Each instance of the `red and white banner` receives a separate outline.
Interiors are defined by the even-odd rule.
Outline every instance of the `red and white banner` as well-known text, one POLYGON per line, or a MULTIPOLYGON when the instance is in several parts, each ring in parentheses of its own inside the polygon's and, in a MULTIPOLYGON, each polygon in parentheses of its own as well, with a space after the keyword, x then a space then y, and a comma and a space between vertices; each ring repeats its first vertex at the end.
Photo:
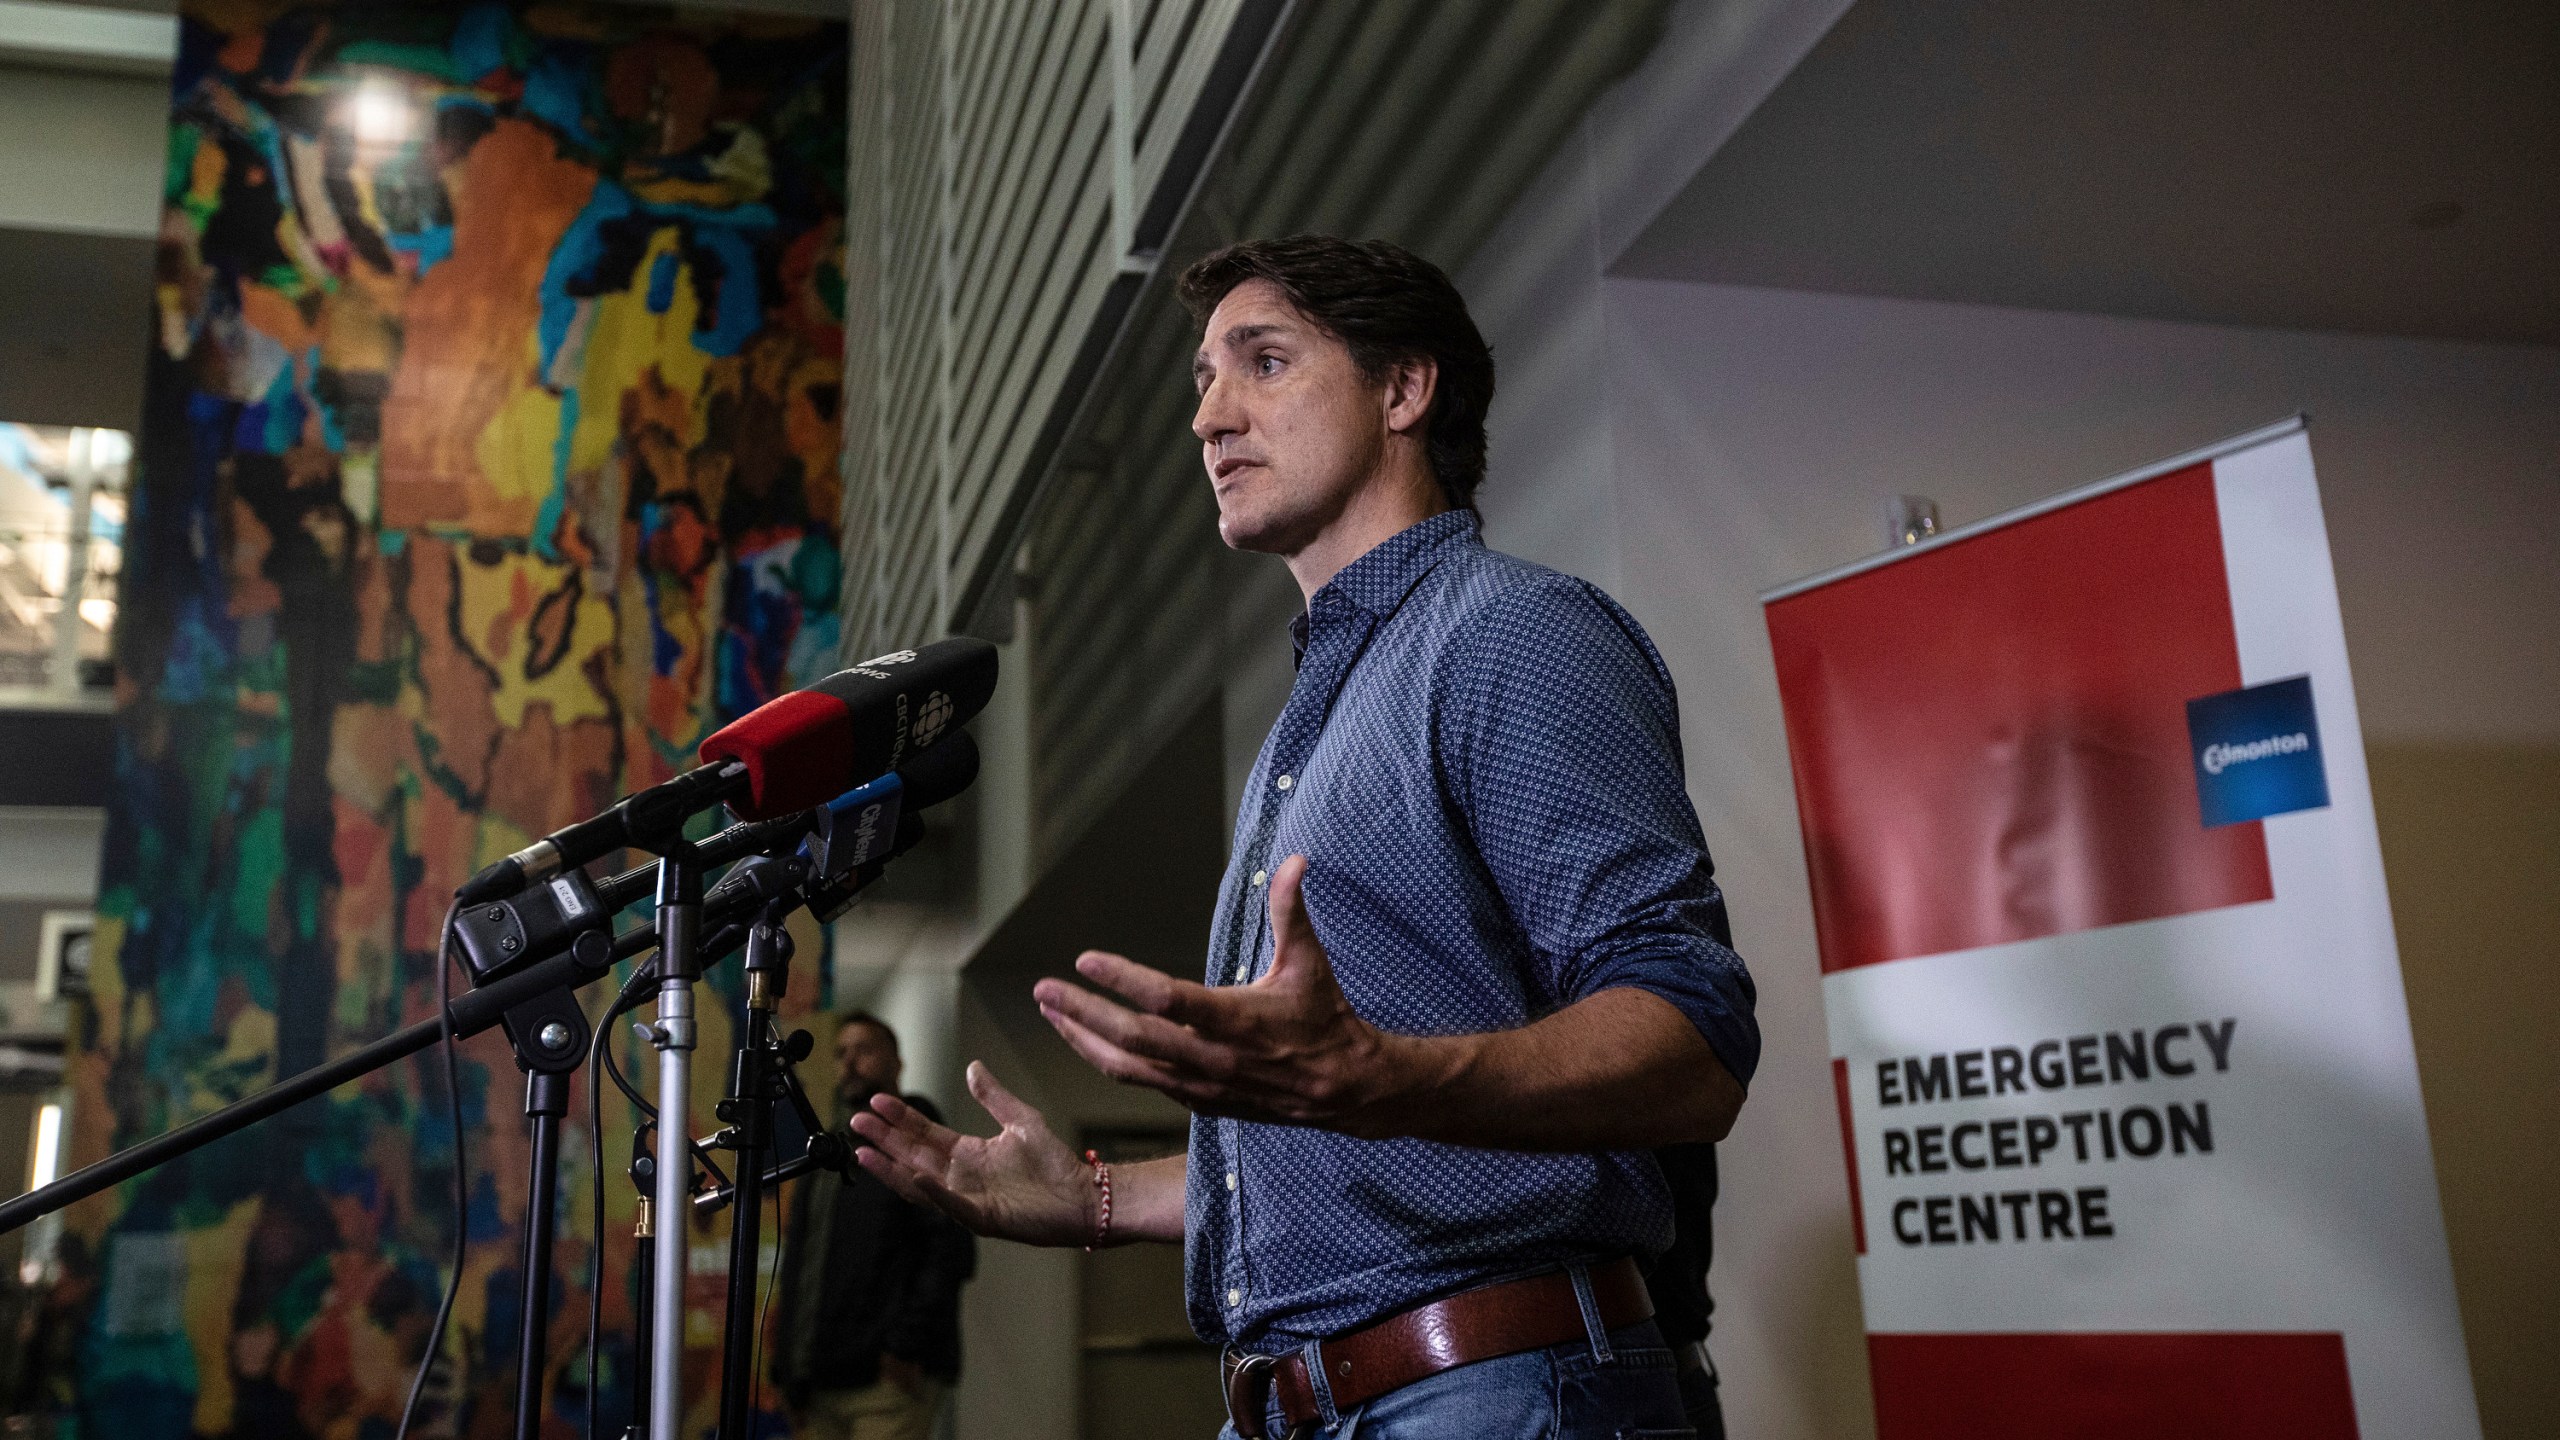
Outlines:
POLYGON ((2298 420, 1772 593, 1766 601, 1811 877, 1881 1440, 2023 1437, 2469 1437, 2478 1435, 2328 548, 2307 438, 2298 420))

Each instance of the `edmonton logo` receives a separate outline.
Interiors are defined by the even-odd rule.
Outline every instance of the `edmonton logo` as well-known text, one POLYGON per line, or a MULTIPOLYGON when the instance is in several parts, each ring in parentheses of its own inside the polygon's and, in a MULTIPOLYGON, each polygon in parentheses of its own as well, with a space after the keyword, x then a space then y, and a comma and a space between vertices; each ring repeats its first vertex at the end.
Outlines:
POLYGON ((2310 677, 2299 676, 2193 699, 2186 706, 2200 816, 2204 826, 2213 827, 2325 807, 2329 801, 2310 677))
POLYGON ((2206 746, 2200 759, 2207 774, 2218 775, 2231 766, 2283 755, 2307 751, 2311 746, 2310 736, 2298 731, 2239 744, 2214 743, 2206 746))

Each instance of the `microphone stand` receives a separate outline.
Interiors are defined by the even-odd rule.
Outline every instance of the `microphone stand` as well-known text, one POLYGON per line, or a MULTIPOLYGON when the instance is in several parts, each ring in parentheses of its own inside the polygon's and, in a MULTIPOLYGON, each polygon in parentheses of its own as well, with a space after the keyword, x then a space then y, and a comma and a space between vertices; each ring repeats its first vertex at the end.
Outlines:
MULTIPOLYGON (((582 1061, 590 1028, 572 992, 610 974, 614 963, 645 953, 667 933, 665 926, 614 937, 599 930, 582 933, 568 949, 483 982, 450 1003, 452 1033, 458 1041, 504 1025, 520 1067, 527 1072, 526 1112, 533 1126, 524 1245, 514 1435, 532 1438, 540 1433, 557 1191, 558 1126, 567 1106, 568 1078, 582 1061)), ((436 1045, 444 1031, 439 1018, 427 1018, 163 1134, 146 1139, 35 1191, 0 1204, 0 1234, 7 1233, 436 1045)), ((666 1270, 662 1254, 641 1254, 643 1335, 657 1316, 670 1317, 667 1327, 681 1340, 682 1251, 671 1268, 678 1287, 671 1307, 650 1293, 654 1272, 666 1270)), ((681 1237, 688 1208, 680 1197, 673 1210, 643 1205, 642 1225, 681 1237), (671 1214, 673 1224, 653 1223, 671 1214)), ((647 1182, 663 1164, 635 1148, 634 1181, 647 1182)), ((698 921, 699 871, 693 884, 698 921)))
POLYGON ((703 895, 700 866, 692 846, 678 842, 661 853, 654 915, 660 954, 660 987, 651 1042, 658 1052, 657 1153, 655 1164, 648 1380, 647 1436, 669 1440, 681 1433, 684 1284, 687 1271, 686 1236, 693 1171, 689 1124, 691 1056, 696 1044, 693 986, 697 978, 697 947, 703 895))
POLYGON ((746 960, 746 1032, 737 1050, 731 1093, 718 1112, 729 1127, 707 1143, 732 1149, 737 1157, 727 1199, 734 1204, 717 1440, 751 1440, 755 1383, 752 1360, 760 1337, 756 1310, 765 1170, 774 1148, 775 1103, 787 1096, 797 1101, 805 1119, 815 1118, 792 1076, 791 1065, 811 1048, 806 1031, 794 1034, 787 1046, 776 1031, 776 1007, 788 984, 789 966, 795 946, 783 922, 800 901, 793 895, 769 901, 748 934, 746 960))
MULTIPOLYGON (((791 913, 805 906, 825 921, 840 915, 887 864, 886 858, 838 877, 809 873, 824 866, 805 855, 792 860, 751 862, 726 883, 766 899, 746 933, 746 1028, 737 1052, 730 1094, 717 1111, 728 1127, 704 1142, 705 1147, 733 1150, 735 1179, 693 1196, 692 1209, 702 1217, 733 1206, 717 1440, 753 1440, 754 1357, 760 1340, 757 1307, 762 1198, 768 1190, 821 1167, 849 1174, 853 1164, 852 1146, 827 1130, 797 1079, 794 1066, 813 1050, 813 1039, 804 1029, 783 1037, 777 1025, 778 1004, 787 991, 795 945, 784 925, 791 913), (789 1102, 810 1141, 802 1154, 771 1168, 777 1107, 789 1102)), ((722 954, 737 942, 737 928, 725 927, 705 943, 707 954, 722 954)))
MULTIPOLYGON (((514 1434, 522 1440, 539 1435, 555 1223, 559 1121, 565 1114, 569 1078, 588 1049, 589 1024, 571 992, 610 974, 615 963, 659 947, 658 1021, 648 1036, 661 1053, 655 1157, 635 1133, 631 1178, 644 1189, 639 1232, 653 1243, 638 1256, 640 1332, 649 1338, 635 1358, 650 1420, 642 1436, 680 1435, 686 1217, 745 1197, 743 1265, 733 1256, 723 1418, 739 1415, 754 1386, 738 1348, 740 1329, 752 1336, 757 1204, 761 1189, 823 1165, 842 1167, 850 1150, 822 1131, 789 1066, 809 1051, 805 1032, 777 1041, 772 1008, 786 987, 790 942, 781 921, 803 903, 824 922, 837 917, 887 864, 887 855, 829 879, 787 861, 757 875, 749 893, 722 897, 719 912, 734 915, 737 901, 764 901, 759 923, 750 929, 750 1040, 740 1056, 736 1114, 757 1117, 739 1180, 694 1198, 694 1150, 686 1120, 704 899, 702 858, 678 839, 662 853, 653 926, 616 937, 600 930, 581 932, 567 949, 476 983, 435 1018, 425 1019, 0 1205, 0 1236, 437 1044, 448 1025, 457 1042, 503 1023, 527 1082, 526 1110, 532 1129, 514 1434), (762 1163, 771 1146, 770 1106, 788 1097, 814 1136, 809 1153, 766 1174, 762 1163)), ((712 936, 711 954, 727 954, 741 928, 731 922, 712 936)), ((744 1437, 743 1422, 723 1435, 744 1437)))
MULTIPOLYGON (((0 1204, 1 1235, 289 1109, 297 1104, 436 1045, 443 1031, 439 1019, 429 1017, 175 1129, 140 1142, 39 1189, 0 1204)), ((636 932, 637 946, 594 932, 564 952, 498 978, 455 999, 449 1007, 456 1040, 476 1035, 504 1021, 515 1008, 571 991, 609 973, 614 961, 646 948, 647 932, 636 932)), ((545 1023, 556 1017, 545 1008, 540 1012, 545 1023)))
POLYGON ((525 1112, 530 1120, 531 1135, 521 1273, 518 1361, 514 1419, 514 1440, 540 1440, 553 1255, 555 1240, 559 1126, 568 1109, 571 1076, 583 1061, 590 1033, 581 1008, 565 990, 554 990, 507 1015, 506 1027, 518 1065, 526 1074, 525 1112))
POLYGON ((655 1324, 654 1279, 655 1263, 654 1156, 649 1149, 654 1122, 644 1116, 635 1116, 631 1161, 628 1173, 636 1191, 635 1260, 636 1297, 634 1338, 634 1412, 624 1432, 625 1440, 642 1440, 649 1397, 653 1394, 651 1341, 655 1324))

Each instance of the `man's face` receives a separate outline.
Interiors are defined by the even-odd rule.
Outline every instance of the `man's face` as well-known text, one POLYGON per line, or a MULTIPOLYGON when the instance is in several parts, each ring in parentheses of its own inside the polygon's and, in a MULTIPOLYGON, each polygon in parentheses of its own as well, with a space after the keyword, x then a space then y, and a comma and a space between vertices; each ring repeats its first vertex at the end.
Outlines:
POLYGON ((892 1035, 881 1026, 860 1022, 841 1027, 835 1039, 836 1073, 835 1094, 849 1114, 863 1107, 875 1093, 895 1093, 902 1073, 902 1061, 892 1035))
POLYGON ((1209 319, 1194 368, 1201 399, 1193 421, 1220 513, 1220 536, 1232 549, 1289 555, 1304 548, 1335 519, 1364 481, 1377 472, 1387 435, 1387 386, 1362 379, 1346 345, 1297 311, 1273 282, 1255 278, 1228 292, 1209 319))

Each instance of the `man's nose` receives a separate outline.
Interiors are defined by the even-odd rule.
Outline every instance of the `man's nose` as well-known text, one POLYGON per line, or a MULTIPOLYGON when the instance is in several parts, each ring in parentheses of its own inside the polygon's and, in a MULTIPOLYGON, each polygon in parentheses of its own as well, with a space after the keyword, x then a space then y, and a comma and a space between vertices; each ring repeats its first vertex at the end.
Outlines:
POLYGON ((1226 436, 1240 432, 1243 427, 1241 415, 1231 401, 1230 393, 1221 380, 1213 380, 1201 394, 1192 425, 1194 435, 1204 443, 1215 443, 1226 436))

